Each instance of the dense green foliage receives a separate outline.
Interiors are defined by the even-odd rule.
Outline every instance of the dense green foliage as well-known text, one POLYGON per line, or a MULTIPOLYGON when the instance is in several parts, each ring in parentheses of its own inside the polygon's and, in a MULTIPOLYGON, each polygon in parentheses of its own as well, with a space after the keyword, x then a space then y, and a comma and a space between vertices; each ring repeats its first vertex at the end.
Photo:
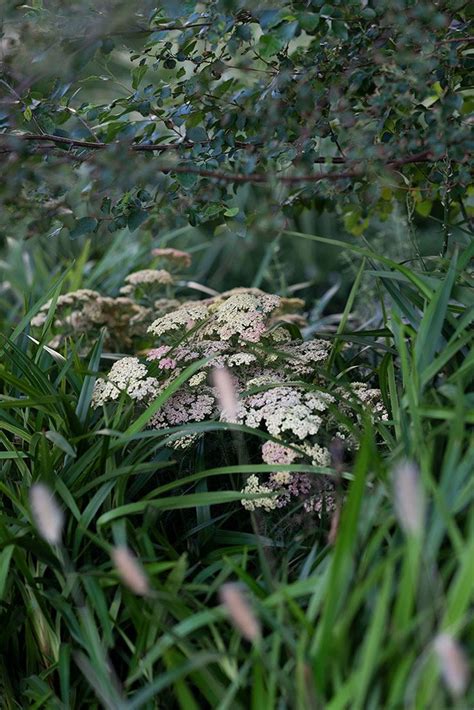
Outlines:
MULTIPOLYGON (((474 350, 472 131, 472 8, 465 1, 417 2, 413 0, 277 2, 251 7, 229 0, 206 3, 33 0, 29 5, 7 0, 0 9, 0 156, 2 163, 0 230, 0 706, 7 708, 150 710, 157 707, 330 709, 472 708, 474 689, 467 665, 474 654, 474 350), (208 375, 214 362, 200 347, 219 338, 230 346, 225 356, 252 356, 273 378, 253 385, 255 360, 232 372, 240 404, 250 395, 289 384, 309 395, 334 397, 321 414, 321 441, 329 458, 322 466, 306 458, 287 465, 262 462, 261 444, 278 441, 295 449, 301 444, 288 430, 275 436, 263 424, 233 423, 214 409, 204 418, 149 426, 198 373, 199 392, 211 393, 208 375), (289 310, 263 320, 261 303, 231 335, 211 329, 202 339, 194 321, 168 332, 130 327, 139 308, 145 326, 185 304, 209 306, 208 320, 235 286, 281 295, 289 310), (279 508, 248 510, 241 504, 250 475, 267 482, 276 473, 311 476, 313 489, 329 487, 331 504, 314 513, 299 499, 279 508), (138 356, 152 374, 153 397, 136 401, 126 386, 97 404, 113 362, 125 354, 138 356), (155 248, 187 249, 193 256, 161 276, 161 293, 135 277, 137 271, 162 269, 155 248), (322 362, 305 361, 304 376, 287 356, 303 337, 326 350, 322 362), (182 368, 146 360, 148 349, 160 347, 168 360, 182 346, 194 352, 182 368), (55 494, 43 520, 40 482, 55 494), (360 398, 360 383, 378 394, 377 403, 360 398), (192 435, 190 447, 177 450, 175 442, 192 435), (134 554, 124 573, 124 546, 134 554), (258 324, 263 336, 245 337, 258 324)), ((282 491, 267 490, 267 501, 282 491)))
POLYGON ((279 229, 306 207, 328 208, 343 216, 349 232, 362 234, 374 214, 384 219, 398 200, 422 216, 429 216, 435 202, 441 202, 446 226, 468 219, 469 152, 473 144, 468 117, 473 107, 469 73, 472 63, 469 33, 471 11, 466 3, 393 0, 378 2, 282 2, 253 9, 223 0, 200 5, 166 2, 157 11, 151 3, 88 3, 36 2, 30 7, 11 2, 4 12, 3 146, 10 154, 11 177, 4 187, 6 203, 18 204, 19 191, 30 212, 29 232, 48 231, 54 236, 66 229, 73 235, 136 227, 151 218, 157 226, 183 219, 242 234, 262 220, 279 229), (249 188, 272 203, 275 216, 246 205, 249 188))

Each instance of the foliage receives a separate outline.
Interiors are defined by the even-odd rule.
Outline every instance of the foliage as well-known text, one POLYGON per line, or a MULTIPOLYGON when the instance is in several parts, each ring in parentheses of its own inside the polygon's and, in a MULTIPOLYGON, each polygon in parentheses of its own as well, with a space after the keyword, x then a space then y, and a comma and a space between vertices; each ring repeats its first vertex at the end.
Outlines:
POLYGON ((0 695, 2 708, 230 708, 468 708, 474 705, 469 663, 474 647, 473 621, 474 489, 474 416, 472 187, 470 183, 472 10, 463 0, 430 3, 411 0, 281 2, 250 8, 235 0, 202 3, 32 0, 28 5, 9 0, 1 4, 0 150, 3 160, 0 220, 0 695))
MULTIPOLYGON (((99 366, 100 342, 94 349, 86 370, 72 350, 63 360, 41 346, 28 345, 21 322, 4 351, 1 421, 3 433, 2 577, 5 665, 2 679, 5 697, 40 700, 47 707, 94 705, 96 695, 106 707, 152 707, 157 696, 166 704, 273 707, 278 702, 301 708, 318 700, 329 707, 428 706, 444 697, 436 657, 439 635, 446 632, 471 643, 472 555, 473 548, 472 493, 472 356, 465 357, 471 339, 472 308, 459 306, 466 262, 465 253, 443 278, 426 277, 389 262, 394 271, 375 270, 378 280, 389 290, 394 306, 383 333, 387 349, 363 331, 354 336, 372 343, 379 380, 393 414, 381 450, 373 424, 366 418, 340 519, 328 541, 326 525, 303 527, 283 546, 279 520, 262 535, 258 516, 253 530, 237 510, 242 476, 268 474, 275 465, 218 460, 198 446, 193 468, 179 475, 180 465, 166 447, 171 434, 184 432, 182 427, 144 431, 150 410, 138 419, 125 401, 111 414, 90 408, 95 373, 99 366), (30 481, 48 482, 66 513, 62 544, 51 549, 36 535, 26 503, 30 481), (216 594, 225 581, 238 579, 247 591, 263 632, 251 651, 240 631, 231 629, 216 594), (402 454, 418 461, 427 508, 416 510, 410 528, 400 514, 389 463, 402 454), (116 544, 132 548, 143 564, 152 594, 138 602, 132 592, 121 586, 109 559, 116 544)), ((187 434, 240 427, 211 421, 185 427, 187 434)), ((338 372, 353 365, 348 350, 336 354, 338 372)), ((162 404, 174 395, 176 380, 162 390, 162 404)), ((382 264, 388 260, 369 252, 362 255, 382 264)), ((179 386, 195 372, 192 366, 182 373, 179 386)), ((317 466, 305 469, 320 477, 317 466)))
POLYGON ((336 210, 351 233, 363 234, 373 216, 385 219, 398 201, 423 218, 433 213, 445 221, 445 241, 453 224, 464 225, 472 218, 472 191, 468 158, 472 145, 469 120, 473 94, 469 83, 471 11, 466 3, 451 1, 440 4, 413 0, 281 2, 252 9, 227 0, 204 4, 167 2, 158 9, 151 3, 63 2, 52 0, 27 6, 8 1, 4 14, 2 149, 8 157, 9 180, 4 184, 2 198, 8 209, 4 219, 9 226, 28 208, 30 235, 48 231, 53 238, 65 231, 74 237, 129 227, 175 225, 176 217, 193 225, 206 224, 213 230, 242 233, 270 215, 248 203, 250 190, 275 203, 273 229, 281 229, 305 207, 336 210))

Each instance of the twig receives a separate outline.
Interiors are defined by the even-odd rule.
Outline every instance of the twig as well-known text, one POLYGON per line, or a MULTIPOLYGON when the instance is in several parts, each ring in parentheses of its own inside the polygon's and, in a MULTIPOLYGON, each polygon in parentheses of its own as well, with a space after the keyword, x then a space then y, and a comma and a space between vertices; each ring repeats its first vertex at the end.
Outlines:
MULTIPOLYGON (((95 142, 69 138, 50 134, 14 133, 5 134, 0 134, 0 138, 9 138, 35 142, 37 141, 54 143, 60 145, 96 150, 101 150, 119 145, 119 142, 111 143, 95 142)), ((136 152, 158 152, 183 148, 191 149, 197 145, 210 142, 209 139, 204 141, 181 141, 172 143, 152 144, 133 144, 129 146, 129 150, 136 152)), ((263 144, 257 142, 253 143, 249 142, 235 141, 237 147, 253 148, 263 144)))
MULTIPOLYGON (((361 177, 365 169, 357 168, 339 173, 327 173, 285 176, 270 176, 265 173, 233 173, 189 166, 157 166, 158 170, 164 173, 194 174, 228 182, 245 183, 266 183, 274 180, 286 184, 294 184, 302 182, 314 183, 323 180, 353 179, 361 177)), ((48 134, 36 134, 25 133, 21 134, 1 134, 0 138, 16 139, 26 141, 34 141, 51 142, 55 144, 94 150, 101 150, 120 145, 119 143, 106 143, 86 141, 48 134)), ((410 164, 436 162, 428 149, 427 150, 398 159, 385 161, 383 165, 388 168, 394 169, 410 164)), ((191 148, 200 142, 181 142, 168 144, 135 144, 128 147, 131 152, 160 152, 168 150, 175 150, 181 147, 191 148)), ((368 159, 356 160, 347 160, 343 158, 332 158, 318 157, 314 159, 314 163, 329 164, 350 164, 354 165, 368 163, 368 159)), ((246 147, 253 147, 257 144, 241 144, 246 147)))
POLYGON ((471 44, 474 42, 474 37, 464 36, 460 37, 446 38, 438 41, 437 44, 449 43, 462 42, 467 42, 471 44))

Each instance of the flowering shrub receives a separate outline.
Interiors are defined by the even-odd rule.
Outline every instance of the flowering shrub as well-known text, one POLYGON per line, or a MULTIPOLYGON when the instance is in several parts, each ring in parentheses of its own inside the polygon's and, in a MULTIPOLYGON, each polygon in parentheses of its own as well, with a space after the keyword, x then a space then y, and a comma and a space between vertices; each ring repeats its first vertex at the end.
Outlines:
MULTIPOLYGON (((303 300, 266 293, 256 288, 238 288, 198 301, 179 300, 177 293, 178 270, 190 264, 190 254, 172 249, 157 249, 152 253, 159 267, 140 270, 127 276, 120 296, 113 298, 85 289, 60 296, 54 313, 55 345, 79 331, 91 342, 104 330, 106 347, 119 352, 137 352, 138 346, 145 347, 143 362, 133 355, 116 361, 105 378, 97 379, 91 404, 97 408, 119 399, 123 393, 141 407, 151 404, 190 364, 203 361, 195 373, 170 396, 150 420, 150 427, 165 429, 216 419, 265 432, 271 438, 262 445, 259 455, 264 463, 278 468, 263 480, 254 475, 249 476, 242 491, 247 496, 241 502, 247 510, 269 511, 286 507, 292 502, 301 502, 305 511, 318 512, 333 505, 333 485, 329 477, 295 472, 295 466, 313 465, 330 474, 331 460, 328 445, 334 436, 343 441, 347 452, 356 448, 351 426, 359 417, 354 400, 378 418, 387 418, 380 392, 361 382, 353 383, 350 392, 344 387, 324 388, 323 368, 329 355, 329 342, 322 339, 303 340, 295 337, 295 326, 304 325, 303 300), (216 372, 228 372, 226 383, 212 374, 216 372), (291 471, 281 470, 281 466, 292 466, 291 471)), ((200 434, 179 433, 170 444, 176 449, 190 448, 200 434)), ((46 323, 51 303, 47 303, 32 321, 32 326, 41 327, 46 323)))
MULTIPOLYGON (((356 383, 350 394, 346 388, 338 387, 329 392, 323 385, 322 369, 329 355, 329 342, 321 339, 304 340, 291 338, 288 323, 305 322, 301 312, 303 302, 298 299, 287 299, 252 288, 239 288, 199 301, 174 302, 178 305, 164 309, 161 301, 156 301, 155 317, 148 320, 147 331, 156 346, 147 350, 144 363, 135 357, 126 357, 115 363, 106 377, 97 380, 93 395, 93 406, 98 407, 118 399, 122 391, 140 406, 147 406, 174 381, 190 364, 205 360, 193 376, 178 388, 151 419, 150 426, 161 430, 214 419, 264 431, 271 437, 260 449, 261 460, 270 466, 293 465, 292 471, 279 470, 271 473, 263 481, 254 475, 249 476, 242 491, 253 496, 241 500, 245 509, 268 511, 284 508, 292 502, 302 502, 304 510, 318 513, 334 504, 332 483, 330 477, 294 472, 294 466, 311 464, 330 474, 331 458, 327 445, 335 435, 344 441, 347 450, 355 447, 348 422, 357 422, 358 414, 353 405, 353 398, 369 408, 374 417, 387 417, 379 390, 369 388, 365 383, 356 383), (212 376, 215 371, 228 371, 231 394, 223 398, 217 378, 212 376), (345 419, 336 416, 338 409, 345 419)), ((169 279, 160 272, 145 269, 127 277, 127 286, 164 284, 169 279)), ((197 440, 199 434, 182 434, 171 443, 175 449, 185 449, 197 440)), ((131 296, 137 291, 127 290, 131 296)))

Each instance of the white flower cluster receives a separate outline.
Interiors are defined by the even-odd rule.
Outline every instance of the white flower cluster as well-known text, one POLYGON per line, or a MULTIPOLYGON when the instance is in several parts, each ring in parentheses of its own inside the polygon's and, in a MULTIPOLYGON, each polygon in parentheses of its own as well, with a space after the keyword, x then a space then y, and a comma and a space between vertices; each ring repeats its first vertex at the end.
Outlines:
POLYGON ((122 391, 126 391, 131 398, 137 401, 148 401, 157 395, 159 390, 159 383, 155 378, 146 376, 148 375, 147 367, 134 357, 125 357, 115 363, 108 374, 107 380, 102 379, 98 379, 95 384, 92 399, 92 406, 97 407, 102 405, 109 401, 118 399, 122 391))
POLYGON ((256 362, 257 358, 253 353, 238 352, 225 357, 225 366, 230 368, 243 366, 250 365, 256 362))
POLYGON ((170 285, 174 283, 174 278, 169 272, 163 269, 145 269, 134 272, 127 276, 125 280, 126 284, 119 290, 124 294, 129 294, 134 292, 136 288, 140 287, 170 285))
POLYGON ((382 420, 388 420, 388 413, 382 401, 381 392, 378 388, 369 388, 366 383, 360 382, 351 383, 351 389, 355 395, 366 408, 370 411, 371 415, 382 420))
POLYGON ((290 483, 292 475, 290 471, 280 471, 271 473, 271 479, 276 485, 281 486, 286 486, 290 483))
POLYGON ((240 401, 240 408, 237 414, 238 421, 252 428, 258 428, 263 424, 269 433, 276 437, 289 432, 296 436, 300 440, 304 440, 309 436, 317 434, 323 420, 321 414, 327 410, 328 404, 334 401, 333 397, 327 393, 310 391, 294 387, 278 386, 256 394, 245 397, 240 401))
POLYGON ((200 371, 194 375, 189 379, 188 383, 190 387, 196 387, 202 384, 206 381, 208 376, 206 371, 200 371))
MULTIPOLYGON (((249 476, 245 486, 241 492, 245 494, 253 494, 259 497, 248 499, 242 498, 241 503, 246 509, 253 511, 260 508, 265 512, 286 507, 293 501, 298 501, 303 504, 305 512, 313 511, 321 514, 323 506, 323 496, 325 492, 334 494, 334 488, 331 481, 317 481, 312 477, 304 474, 285 472, 273 472, 265 483, 260 483, 256 475, 249 476)), ((328 503, 331 497, 329 494, 326 499, 328 503)), ((330 505, 334 503, 333 495, 330 505)))
MULTIPOLYGON (((90 289, 79 289, 79 290, 65 294, 59 296, 56 303, 56 311, 61 311, 61 309, 82 304, 91 303, 101 298, 99 293, 90 289)), ((52 298, 43 305, 37 315, 32 318, 31 323, 32 327, 41 327, 45 324, 49 310, 52 304, 52 298)))
POLYGON ((175 311, 166 314, 157 319, 149 326, 148 331, 157 336, 162 336, 171 332, 176 331, 190 330, 196 324, 205 320, 208 316, 208 311, 207 307, 199 302, 191 302, 183 305, 175 311))
POLYGON ((163 315, 155 320, 149 328, 149 332, 161 337, 178 332, 181 334, 184 329, 188 330, 199 322, 203 324, 195 336, 195 341, 216 341, 222 344, 232 340, 242 343, 258 343, 266 333, 270 323, 270 315, 279 308, 280 301, 279 297, 255 289, 237 290, 198 302, 186 303, 172 313, 163 315))
POLYGON ((310 459, 311 465, 321 467, 330 467, 331 463, 331 455, 328 449, 315 442, 304 442, 301 447, 305 454, 310 459))
POLYGON ((242 499, 241 502, 243 506, 246 510, 253 511, 260 508, 267 512, 276 508, 277 508, 277 497, 275 494, 275 490, 268 486, 263 484, 260 484, 257 476, 253 474, 248 477, 245 487, 240 491, 245 494, 259 494, 266 497, 247 499, 242 499), (273 493, 273 496, 268 495, 273 493))
POLYGON ((280 302, 279 297, 263 293, 256 295, 252 293, 239 293, 232 295, 222 303, 218 302, 209 309, 215 314, 207 326, 206 331, 210 334, 215 334, 222 340, 226 341, 236 336, 243 341, 258 342, 268 328, 267 315, 277 308, 280 302))
MULTIPOLYGON (((171 298, 158 299, 153 310, 154 319, 149 318, 148 332, 161 339, 152 350, 147 351, 147 360, 158 374, 156 378, 148 376, 148 366, 131 356, 116 362, 106 379, 97 380, 93 396, 93 407, 117 399, 124 390, 135 400, 148 402, 180 375, 188 365, 201 359, 210 359, 170 397, 149 424, 159 429, 175 428, 169 443, 175 448, 185 448, 196 442, 200 435, 182 432, 181 426, 194 422, 202 422, 220 415, 221 421, 233 422, 264 430, 280 441, 268 441, 262 448, 262 459, 272 468, 309 464, 324 468, 331 467, 331 455, 324 444, 339 431, 347 451, 353 448, 349 420, 356 422, 360 408, 353 406, 356 399, 376 417, 387 418, 380 391, 363 383, 355 383, 351 391, 339 386, 329 394, 318 389, 320 366, 328 359, 330 342, 320 339, 305 341, 291 339, 291 331, 280 322, 298 323, 299 299, 283 299, 256 289, 235 289, 226 293, 199 301, 179 303, 171 298), (228 396, 223 397, 212 371, 227 376, 228 396), (337 401, 342 418, 338 416, 334 405, 337 401)), ((334 506, 334 484, 330 478, 306 473, 282 470, 270 472, 263 480, 254 475, 248 478, 242 492, 257 495, 253 500, 241 500, 247 510, 270 511, 285 507, 291 502, 300 502, 302 510, 319 513, 334 506)), ((129 275, 126 282, 135 294, 139 285, 166 283, 174 278, 164 270, 146 269, 129 275)), ((85 291, 80 297, 88 306, 90 319, 100 316, 102 307, 98 293, 85 291)))
POLYGON ((278 352, 283 361, 283 367, 289 368, 293 374, 300 377, 311 374, 317 365, 326 361, 329 355, 330 347, 330 342, 320 339, 315 339, 308 341, 291 341, 278 347, 278 352))

